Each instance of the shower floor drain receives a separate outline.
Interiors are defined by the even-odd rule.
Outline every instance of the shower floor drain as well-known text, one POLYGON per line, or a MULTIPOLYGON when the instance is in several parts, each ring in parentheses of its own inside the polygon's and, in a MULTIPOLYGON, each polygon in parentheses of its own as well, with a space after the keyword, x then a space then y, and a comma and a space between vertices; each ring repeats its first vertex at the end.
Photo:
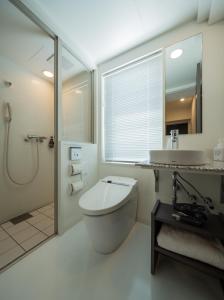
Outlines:
POLYGON ((23 214, 11 219, 10 222, 14 224, 15 225, 28 219, 32 217, 33 217, 30 213, 27 213, 23 214))

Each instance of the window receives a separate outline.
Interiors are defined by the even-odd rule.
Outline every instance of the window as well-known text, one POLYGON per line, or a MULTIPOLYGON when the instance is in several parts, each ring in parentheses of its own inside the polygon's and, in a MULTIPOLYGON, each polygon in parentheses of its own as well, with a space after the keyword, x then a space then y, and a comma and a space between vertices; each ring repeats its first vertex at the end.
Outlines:
POLYGON ((127 65, 116 70, 103 75, 103 139, 104 157, 105 161, 138 162, 148 160, 148 149, 159 149, 162 147, 163 125, 163 82, 162 55, 160 53, 127 65))

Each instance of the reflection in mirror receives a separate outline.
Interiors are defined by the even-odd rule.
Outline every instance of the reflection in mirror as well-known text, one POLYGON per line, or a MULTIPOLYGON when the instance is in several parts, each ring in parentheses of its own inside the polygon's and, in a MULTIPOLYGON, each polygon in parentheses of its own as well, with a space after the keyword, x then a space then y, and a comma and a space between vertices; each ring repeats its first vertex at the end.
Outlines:
POLYGON ((63 124, 62 138, 65 140, 81 142, 91 142, 91 74, 82 63, 67 50, 63 46, 62 53, 62 77, 63 81, 62 102, 62 126, 63 124))
POLYGON ((202 133, 202 36, 200 34, 175 44, 167 48, 165 52, 166 74, 166 83, 165 106, 165 117, 166 135, 169 135, 171 130, 178 129, 180 134, 202 133))

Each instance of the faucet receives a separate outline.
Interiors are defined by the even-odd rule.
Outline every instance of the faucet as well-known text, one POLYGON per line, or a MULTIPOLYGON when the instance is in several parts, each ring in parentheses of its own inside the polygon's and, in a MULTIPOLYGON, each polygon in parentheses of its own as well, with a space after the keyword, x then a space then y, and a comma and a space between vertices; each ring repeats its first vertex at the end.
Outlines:
POLYGON ((171 145, 171 149, 178 149, 179 145, 179 140, 178 138, 179 134, 179 130, 177 129, 172 130, 170 131, 171 145))
POLYGON ((28 134, 26 138, 23 140, 26 142, 28 142, 32 140, 35 140, 36 142, 43 143, 44 140, 48 138, 44 136, 34 135, 32 135, 28 134))

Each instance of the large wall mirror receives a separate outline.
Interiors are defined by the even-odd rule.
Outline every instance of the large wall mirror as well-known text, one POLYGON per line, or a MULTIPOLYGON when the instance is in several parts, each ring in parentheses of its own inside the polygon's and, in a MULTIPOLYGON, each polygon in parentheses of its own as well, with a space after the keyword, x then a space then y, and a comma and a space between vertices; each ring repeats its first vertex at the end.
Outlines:
POLYGON ((193 134, 202 132, 202 35, 199 34, 168 47, 165 51, 166 77, 165 109, 165 129, 166 135, 169 135, 171 130, 178 129, 180 134, 193 134))

